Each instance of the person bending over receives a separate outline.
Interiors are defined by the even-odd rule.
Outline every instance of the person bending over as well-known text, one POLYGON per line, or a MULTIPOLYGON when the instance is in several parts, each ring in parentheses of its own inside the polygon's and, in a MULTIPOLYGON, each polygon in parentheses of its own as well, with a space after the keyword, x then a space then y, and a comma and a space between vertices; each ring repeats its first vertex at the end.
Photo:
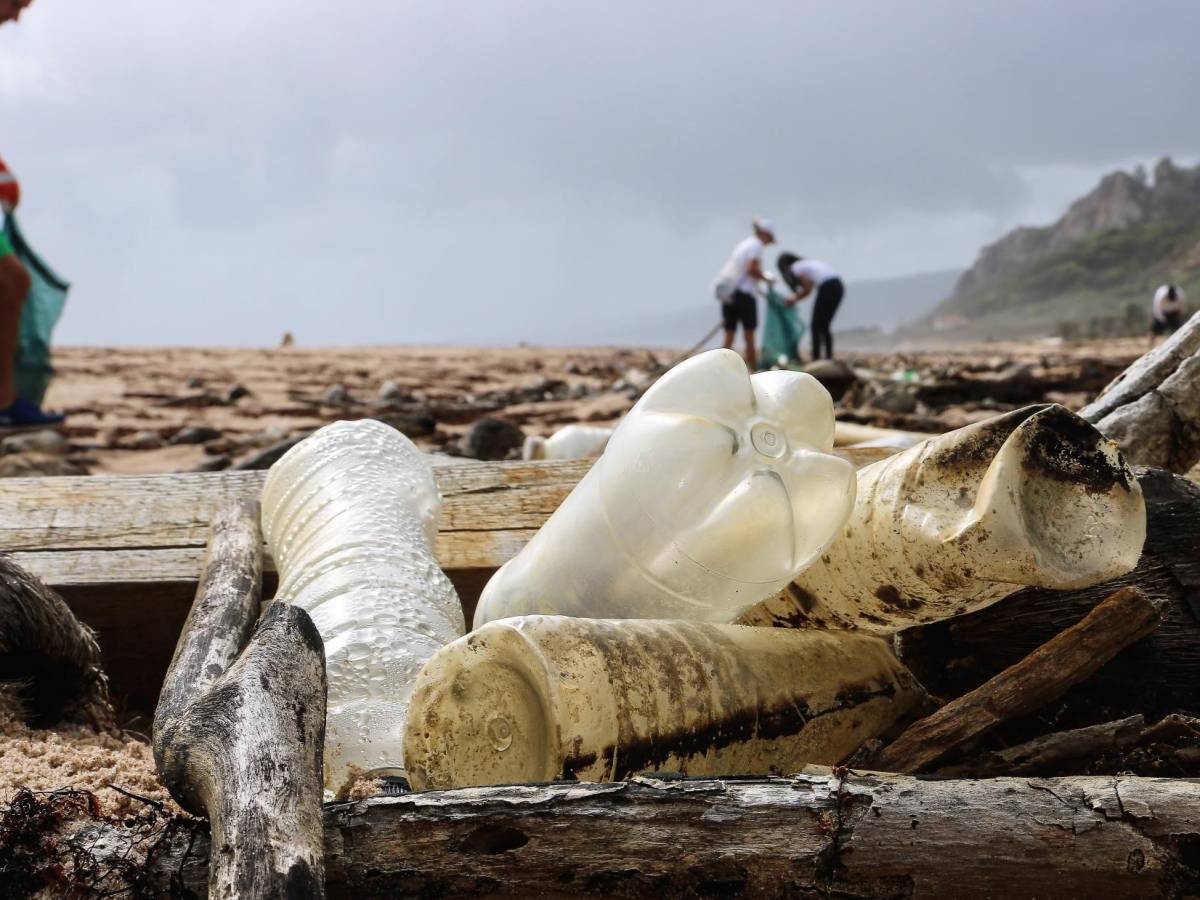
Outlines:
POLYGON ((1181 288, 1173 284, 1164 284, 1157 289, 1153 298, 1150 342, 1152 347, 1159 336, 1170 336, 1182 326, 1185 316, 1185 296, 1181 288))
POLYGON ((812 350, 814 361, 823 357, 833 359, 833 339, 831 329, 832 321, 845 295, 844 285, 840 277, 831 266, 814 259, 806 259, 790 253, 781 253, 778 259, 778 265, 784 280, 795 292, 788 302, 793 305, 803 300, 816 291, 811 320, 812 350))

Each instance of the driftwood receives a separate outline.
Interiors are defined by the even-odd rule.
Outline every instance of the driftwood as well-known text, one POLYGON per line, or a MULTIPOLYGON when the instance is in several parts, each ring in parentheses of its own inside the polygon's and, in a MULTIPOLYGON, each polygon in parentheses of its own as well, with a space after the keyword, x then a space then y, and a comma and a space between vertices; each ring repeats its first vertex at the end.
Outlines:
POLYGON ((1187 471, 1200 460, 1200 314, 1196 314, 1166 342, 1141 357, 1104 389, 1096 400, 1081 411, 1080 415, 1121 446, 1130 464, 1165 468, 1181 473, 1187 471))
POLYGON ((15 700, 22 715, 37 727, 47 727, 63 720, 87 722, 97 727, 111 726, 113 717, 100 650, 93 632, 79 621, 57 592, 5 556, 0 556, 0 683, 11 683, 5 695, 15 700))
POLYGON ((1151 600, 1134 588, 1125 588, 1108 597, 1080 621, 974 691, 956 699, 914 724, 875 758, 875 766, 886 771, 921 772, 947 754, 1006 721, 1023 716, 1060 697, 1067 689, 1087 678, 1122 649, 1153 631, 1161 623, 1165 605, 1151 600))
POLYGON ((1183 746, 1169 748, 1169 755, 1176 757, 1182 752, 1200 748, 1200 720, 1175 713, 1152 725, 1147 725, 1141 714, 1114 721, 1043 735, 1021 744, 986 754, 958 765, 939 770, 938 774, 949 777, 964 778, 992 777, 1002 775, 1046 775, 1085 758, 1097 758, 1160 741, 1183 746))
POLYGON ((1128 648, 1086 682, 1068 693, 1056 710, 1055 730, 1143 713, 1149 717, 1180 711, 1200 715, 1200 558, 1195 549, 1200 543, 1200 486, 1163 470, 1144 469, 1136 471, 1147 505, 1147 540, 1138 566, 1132 573, 1085 589, 1062 591, 1027 588, 988 608, 941 623, 910 629, 900 635, 898 643, 901 658, 934 694, 960 696, 1015 663, 1079 619, 1111 593, 1125 586, 1135 586, 1151 599, 1165 603, 1168 611, 1162 625, 1147 638, 1128 648))
POLYGON ((321 639, 307 612, 284 604, 270 605, 258 625, 262 559, 258 503, 240 500, 221 509, 215 519, 200 585, 165 680, 155 717, 153 746, 156 763, 166 786, 185 810, 209 818, 213 842, 220 850, 212 855, 208 891, 216 897, 323 897, 323 859, 321 848, 322 753, 325 721, 325 665, 321 639))
MULTIPOLYGON (((1199 880, 1200 782, 1175 779, 1092 777, 963 781, 849 774, 750 780, 691 780, 476 788, 375 799, 331 807, 325 813, 326 867, 330 897, 460 896, 517 897, 619 896, 629 898, 702 897, 764 897, 956 898, 960 897, 1143 898, 1188 896, 1199 880)), ((162 886, 175 876, 199 896, 204 894, 203 868, 207 847, 202 838, 158 851, 154 876, 162 886)))

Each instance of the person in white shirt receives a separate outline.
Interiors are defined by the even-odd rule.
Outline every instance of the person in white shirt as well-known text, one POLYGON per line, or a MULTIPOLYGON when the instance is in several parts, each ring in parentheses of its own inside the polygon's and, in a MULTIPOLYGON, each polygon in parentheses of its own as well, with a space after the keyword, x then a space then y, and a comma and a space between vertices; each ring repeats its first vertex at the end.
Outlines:
POLYGON ((1183 290, 1174 284, 1164 284, 1156 290, 1152 303, 1151 342, 1152 347, 1157 337, 1172 334, 1182 326, 1185 313, 1185 296, 1183 290))
POLYGON ((832 321, 845 295, 844 285, 838 273, 827 264, 814 259, 806 259, 785 251, 778 256, 778 265, 783 279, 795 292, 789 302, 794 305, 816 291, 810 327, 812 338, 813 359, 833 358, 832 321))
POLYGON ((757 369, 755 337, 758 321, 756 294, 757 284, 765 278, 762 268, 763 249, 775 241, 773 225, 765 219, 755 219, 752 224, 753 234, 737 244, 720 274, 714 287, 717 298, 722 302, 722 320, 724 328, 724 348, 733 348, 738 326, 742 326, 745 342, 744 356, 751 372, 757 369))

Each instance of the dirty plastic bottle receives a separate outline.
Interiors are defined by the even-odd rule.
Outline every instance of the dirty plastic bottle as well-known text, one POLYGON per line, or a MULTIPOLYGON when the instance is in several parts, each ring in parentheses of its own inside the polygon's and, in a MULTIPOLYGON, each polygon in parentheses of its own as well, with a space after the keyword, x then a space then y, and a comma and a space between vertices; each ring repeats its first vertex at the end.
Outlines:
POLYGON ((418 676, 406 729, 405 752, 413 787, 425 789, 572 779, 591 781, 619 780, 646 770, 702 775, 792 773, 809 763, 833 765, 916 710, 925 694, 883 639, 849 632, 805 631, 655 620, 601 620, 556 616, 531 616, 492 622, 436 652, 418 676))
POLYGON ((327 792, 338 793, 359 773, 403 774, 402 731, 412 684, 419 669, 437 649, 464 633, 463 615, 456 593, 433 556, 441 500, 433 473, 425 457, 406 436, 379 421, 367 420, 329 424, 298 444, 270 468, 263 490, 262 514, 264 534, 279 573, 278 598, 307 610, 324 640, 329 687, 324 771, 327 792))
POLYGON ((715 622, 730 622, 749 606, 783 587, 832 541, 853 506, 855 483, 853 466, 832 454, 834 419, 830 395, 813 376, 784 370, 750 376, 740 355, 728 350, 713 350, 680 363, 654 384, 616 428, 604 453, 522 551, 499 570, 486 586, 476 611, 475 626, 509 616, 541 613, 596 617, 678 619, 715 622))
POLYGON ((930 439, 858 471, 858 499, 842 536, 782 593, 764 600, 740 619, 744 624, 859 629, 880 635, 978 610, 1026 586, 1074 590, 1131 572, 1139 560, 1146 533, 1146 509, 1140 486, 1119 450, 1086 421, 1059 405, 1034 405, 930 439))
POLYGON ((579 424, 569 424, 557 430, 549 438, 533 435, 526 437, 523 449, 523 460, 551 460, 592 458, 600 456, 612 435, 614 428, 610 426, 591 426, 579 424))

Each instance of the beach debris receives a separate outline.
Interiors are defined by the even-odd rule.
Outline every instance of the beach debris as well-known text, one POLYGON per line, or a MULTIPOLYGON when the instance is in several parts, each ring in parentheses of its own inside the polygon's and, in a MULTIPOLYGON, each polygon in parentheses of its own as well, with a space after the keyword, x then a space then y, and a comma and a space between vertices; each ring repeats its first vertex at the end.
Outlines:
POLYGON ((587 619, 558 616, 531 616, 492 622, 439 650, 425 665, 417 679, 405 733, 405 763, 414 789, 440 789, 477 785, 562 780, 615 781, 644 772, 676 772, 690 775, 795 772, 808 763, 834 764, 920 707, 924 693, 882 639, 843 632, 794 631, 672 621, 587 619))
POLYGON ((512 452, 521 448, 525 440, 525 435, 521 428, 508 420, 494 417, 486 417, 473 422, 462 441, 462 449, 463 455, 480 460, 500 460, 508 458, 512 452))
POLYGON ((153 747, 157 768, 173 798, 187 811, 208 818, 215 852, 209 857, 209 897, 269 898, 291 896, 324 897, 324 860, 321 773, 326 704, 326 670, 321 637, 305 610, 278 601, 271 604, 259 620, 263 546, 257 501, 238 500, 221 507, 214 518, 199 585, 162 688, 154 718, 153 747))
POLYGON ((713 350, 679 364, 650 388, 614 432, 602 456, 520 553, 501 568, 485 587, 475 613, 475 626, 507 616, 541 613, 599 617, 727 621, 788 583, 835 539, 854 503, 854 467, 831 453, 835 426, 829 393, 811 376, 783 370, 750 375, 740 355, 728 350, 713 350))
POLYGON ((80 622, 59 594, 7 556, 0 555, 0 680, 5 688, 5 699, 14 700, 23 720, 36 727, 48 727, 63 721, 86 723, 98 728, 111 727, 114 718, 99 646, 92 630, 80 622))
POLYGON ((148 430, 141 430, 134 433, 128 440, 126 445, 131 449, 143 450, 150 449, 156 449, 164 445, 163 436, 156 431, 148 430))
POLYGON ((1110 384, 1093 402, 1082 409, 1079 414, 1120 446, 1132 464, 1158 467, 1184 474, 1200 461, 1200 316, 1199 312, 1165 342, 1136 361, 1110 384))
POLYGON ((89 472, 82 462, 82 458, 71 458, 39 452, 20 452, 0 456, 0 478, 58 477, 77 476, 87 476, 89 472))
POLYGON ((595 458, 602 454, 613 432, 613 427, 570 424, 557 430, 549 438, 533 435, 526 437, 522 450, 522 458, 526 460, 595 458))
POLYGON ((1024 716, 1059 698, 1071 687, 1089 677, 1121 650, 1157 629, 1163 618, 1167 604, 1153 601, 1135 588, 1127 587, 1112 594, 1081 620, 975 690, 948 703, 912 726, 874 758, 871 765, 882 770, 909 773, 924 771, 951 752, 1009 720, 1024 716))
POLYGON ((232 466, 235 471, 246 471, 268 469, 295 446, 307 437, 309 433, 303 433, 279 441, 255 453, 232 466))
POLYGON ((8 435, 0 443, 0 453, 7 454, 15 453, 34 452, 57 455, 70 453, 71 445, 67 438, 60 432, 56 430, 45 429, 21 434, 8 435))
POLYGON ((1031 406, 927 441, 858 471, 857 503, 841 537, 792 584, 740 618, 744 624, 861 629, 884 635, 908 626, 956 616, 990 604, 1028 584, 1061 589, 1084 587, 1125 573, 1135 568, 1145 540, 1146 514, 1141 489, 1117 448, 1085 421, 1059 405, 1031 406))
POLYGON ((341 406, 348 406, 353 401, 346 387, 341 384, 333 384, 328 387, 322 396, 321 401, 324 405, 341 406))
POLYGON ((168 440, 167 444, 174 445, 201 444, 221 438, 223 432, 210 426, 201 425, 197 426, 187 426, 174 433, 168 440))
POLYGON ((800 370, 811 375, 819 381, 828 391, 835 402, 839 401, 859 379, 853 369, 842 360, 828 359, 813 360, 800 370))
POLYGON ((327 425, 299 443, 271 467, 263 488, 263 530, 280 576, 276 599, 308 611, 324 641, 328 670, 328 712, 325 751, 325 786, 330 795, 339 794, 359 773, 403 774, 402 737, 411 686, 419 668, 437 649, 464 633, 463 613, 457 595, 433 556, 441 500, 428 458, 397 430, 370 419, 327 425))
POLYGON ((238 383, 229 387, 225 395, 225 399, 227 403, 233 403, 242 398, 252 396, 252 392, 242 384, 238 383))
POLYGON ((381 401, 391 403, 404 401, 407 397, 407 393, 403 387, 397 382, 393 380, 389 380, 384 382, 380 388, 378 396, 381 401))

